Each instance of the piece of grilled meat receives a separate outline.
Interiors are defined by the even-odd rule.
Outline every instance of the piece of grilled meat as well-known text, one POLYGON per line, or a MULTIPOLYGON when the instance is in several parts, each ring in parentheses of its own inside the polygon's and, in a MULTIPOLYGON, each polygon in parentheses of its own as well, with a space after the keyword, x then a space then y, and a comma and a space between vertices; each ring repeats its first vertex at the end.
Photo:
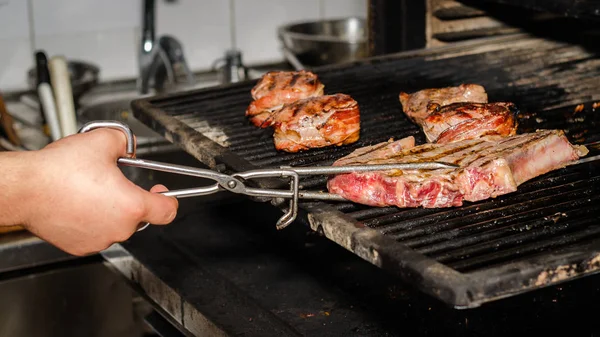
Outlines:
POLYGON ((285 105, 265 121, 274 128, 274 140, 276 149, 288 152, 292 152, 334 145, 344 145, 358 141, 360 130, 360 118, 359 107, 356 101, 346 94, 335 94, 301 99, 285 105))
POLYGON ((527 181, 548 172, 561 168, 587 154, 589 150, 584 146, 575 146, 570 143, 561 130, 541 130, 536 132, 506 137, 491 136, 442 144, 429 143, 412 147, 410 140, 404 143, 405 148, 386 151, 386 147, 397 147, 400 141, 372 147, 371 151, 364 151, 358 155, 354 153, 335 162, 334 165, 371 164, 382 164, 437 161, 458 164, 461 168, 453 169, 388 171, 340 174, 328 179, 328 190, 356 203, 380 207, 387 206, 436 208, 460 206, 466 201, 477 201, 495 197, 516 191, 518 186, 527 181), (371 154, 378 152, 377 159, 371 154))
POLYGON ((319 80, 315 74, 309 71, 302 70, 298 71, 274 71, 266 73, 252 89, 251 94, 253 99, 246 111, 245 115, 249 117, 253 125, 263 128, 269 127, 270 123, 265 123, 266 120, 273 121, 268 117, 278 110, 282 108, 284 104, 290 103, 303 98, 319 96, 323 95, 324 86, 319 80))
POLYGON ((402 91, 399 95, 399 99, 405 114, 416 124, 421 125, 423 120, 430 114, 430 109, 427 107, 431 104, 435 104, 442 106, 460 102, 487 103, 488 99, 487 94, 481 85, 473 84, 462 84, 458 86, 438 88, 425 89, 409 94, 402 91))
POLYGON ((375 145, 362 147, 354 151, 348 155, 336 161, 335 165, 341 166, 350 165, 365 164, 373 160, 377 160, 383 158, 390 158, 402 153, 403 150, 414 147, 415 145, 415 137, 410 136, 396 141, 392 139, 375 145))
POLYGON ((445 106, 441 106, 437 104, 430 104, 430 114, 422 122, 422 128, 429 142, 441 143, 445 143, 469 139, 473 139, 488 135, 511 136, 516 134, 517 124, 515 116, 517 110, 514 104, 509 102, 487 103, 453 103, 445 106))

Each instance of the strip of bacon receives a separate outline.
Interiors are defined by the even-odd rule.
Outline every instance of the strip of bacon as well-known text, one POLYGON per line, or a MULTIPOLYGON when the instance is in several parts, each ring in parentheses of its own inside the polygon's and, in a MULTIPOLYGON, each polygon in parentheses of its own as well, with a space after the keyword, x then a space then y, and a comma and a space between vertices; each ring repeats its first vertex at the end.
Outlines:
POLYGON ((270 117, 266 122, 275 129, 274 140, 276 149, 288 152, 296 152, 309 149, 335 145, 337 146, 349 144, 355 142, 359 139, 360 127, 360 115, 358 103, 348 95, 342 94, 335 94, 301 99, 286 105, 270 117))
POLYGON ((422 128, 429 142, 444 143, 469 139, 473 139, 489 135, 510 136, 516 134, 517 124, 515 114, 517 111, 514 103, 502 102, 496 103, 455 103, 444 106, 432 105, 431 108, 432 113, 422 122, 422 128))

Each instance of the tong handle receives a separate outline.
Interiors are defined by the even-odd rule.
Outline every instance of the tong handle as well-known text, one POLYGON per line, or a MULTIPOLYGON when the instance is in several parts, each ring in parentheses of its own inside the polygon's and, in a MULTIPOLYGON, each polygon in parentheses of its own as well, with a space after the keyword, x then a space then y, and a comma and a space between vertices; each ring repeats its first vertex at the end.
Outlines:
POLYGON ((121 122, 115 121, 93 121, 87 123, 82 127, 78 133, 83 133, 88 132, 95 129, 102 128, 107 128, 116 129, 120 131, 125 135, 126 139, 126 152, 128 157, 135 157, 135 148, 136 150, 135 138, 130 128, 125 124, 121 122))
POLYGON ((135 138, 131 130, 126 124, 116 121, 94 121, 88 123, 82 127, 79 134, 103 127, 115 129, 123 132, 127 140, 126 149, 127 157, 122 157, 117 160, 117 163, 126 166, 148 169, 165 172, 203 178, 213 180, 216 184, 206 187, 169 191, 160 193, 168 196, 179 197, 189 197, 214 193, 220 190, 228 190, 235 193, 244 193, 244 188, 243 183, 234 177, 211 170, 149 160, 139 159, 135 158, 135 138))
MULTIPOLYGON (((228 190, 234 193, 244 193, 245 188, 242 182, 236 178, 215 171, 155 161, 139 159, 135 158, 135 138, 130 128, 124 123, 117 121, 93 121, 86 124, 80 129, 79 133, 83 133, 100 128, 109 128, 121 131, 126 137, 126 151, 127 157, 122 157, 117 160, 117 163, 126 166, 141 168, 208 179, 215 181, 216 183, 208 186, 168 191, 160 193, 166 196, 179 198, 192 197, 212 194, 224 190, 228 190)), ((144 229, 150 224, 148 222, 137 230, 139 231, 144 229)))

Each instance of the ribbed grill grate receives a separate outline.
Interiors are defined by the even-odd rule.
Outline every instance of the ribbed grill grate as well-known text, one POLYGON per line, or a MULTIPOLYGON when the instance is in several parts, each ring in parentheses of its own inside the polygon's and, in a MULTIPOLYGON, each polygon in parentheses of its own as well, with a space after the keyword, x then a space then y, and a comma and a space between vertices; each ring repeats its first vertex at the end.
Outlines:
MULTIPOLYGON (((384 61, 362 64, 350 69, 329 70, 319 74, 327 93, 343 92, 352 95, 359 103, 361 110, 361 139, 356 144, 342 148, 317 149, 306 153, 288 154, 275 151, 270 130, 263 130, 250 126, 243 114, 250 100, 251 84, 243 84, 218 92, 210 92, 166 100, 151 102, 158 108, 203 133, 216 128, 225 135, 227 145, 230 150, 257 166, 285 165, 326 164, 358 147, 386 140, 391 136, 400 137, 411 135, 420 136, 420 130, 403 116, 398 99, 399 90, 412 91, 427 87, 451 85, 462 82, 472 82, 484 85, 493 101, 511 100, 523 109, 534 108, 550 108, 590 100, 599 81, 598 76, 600 61, 594 59, 580 48, 527 39, 521 42, 507 43, 507 48, 480 55, 468 55, 455 58, 426 61, 420 58, 397 61, 384 61)), ((557 121, 549 127, 560 127, 564 121, 557 121)))
MULTIPOLYGON (((403 115, 398 100, 398 92, 470 82, 484 85, 491 101, 513 101, 521 110, 519 117, 519 133, 542 128, 563 128, 572 142, 589 145, 590 157, 598 154, 596 143, 600 142, 600 112, 593 107, 595 100, 600 100, 600 61, 582 47, 524 37, 503 40, 490 46, 483 46, 490 51, 471 54, 464 50, 410 58, 388 58, 360 62, 351 67, 336 67, 318 72, 327 93, 344 92, 358 100, 361 111, 361 138, 357 143, 343 147, 317 149, 295 154, 276 152, 273 145, 272 131, 252 127, 243 114, 251 99, 250 90, 253 84, 244 83, 223 88, 176 95, 150 101, 151 106, 218 143, 254 167, 326 165, 360 147, 412 135, 416 137, 418 143, 424 143, 422 132, 403 115), (584 110, 575 113, 575 105, 586 102, 584 110)), ((589 242, 600 237, 600 163, 592 161, 553 172, 523 184, 516 193, 448 209, 421 209, 376 208, 350 203, 330 203, 332 207, 395 240, 435 260, 462 272, 471 272, 507 262, 513 262, 550 249, 589 242)), ((302 178, 301 189, 325 190, 326 177, 302 178)))
MULTIPOLYGON (((504 259, 513 259, 528 253, 538 252, 548 248, 585 239, 598 238, 600 231, 587 227, 598 223, 597 219, 600 214, 600 205, 599 201, 600 179, 598 171, 591 173, 584 164, 585 168, 573 169, 553 173, 522 185, 518 193, 502 196, 494 200, 465 205, 457 209, 431 210, 406 210, 361 220, 367 225, 376 229, 414 249, 441 262, 446 263, 460 271, 468 271, 479 266, 488 266, 504 259), (522 245, 536 240, 536 245, 527 248, 522 245), (553 237, 548 242, 537 241, 549 237, 553 237), (578 231, 586 231, 586 235, 582 236, 578 231)), ((361 216, 360 212, 350 213, 351 216, 361 216)))

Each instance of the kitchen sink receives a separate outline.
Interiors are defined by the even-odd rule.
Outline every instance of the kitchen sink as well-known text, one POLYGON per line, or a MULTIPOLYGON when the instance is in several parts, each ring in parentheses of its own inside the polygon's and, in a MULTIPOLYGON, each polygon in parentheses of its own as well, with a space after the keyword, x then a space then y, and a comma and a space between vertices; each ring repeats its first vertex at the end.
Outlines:
MULTIPOLYGON (((165 152, 176 151, 180 148, 169 142, 163 137, 149 128, 141 122, 135 118, 131 110, 130 103, 134 100, 143 96, 139 94, 136 88, 135 81, 105 83, 93 89, 81 97, 77 114, 77 121, 80 126, 92 121, 105 120, 113 120, 123 122, 128 125, 136 137, 137 143, 136 153, 139 156, 149 153, 160 153, 165 152)), ((221 83, 213 76, 205 78, 200 76, 194 86, 189 87, 176 87, 169 90, 171 92, 198 89, 218 85, 221 83)), ((155 95, 157 93, 149 93, 147 96, 155 95)))

